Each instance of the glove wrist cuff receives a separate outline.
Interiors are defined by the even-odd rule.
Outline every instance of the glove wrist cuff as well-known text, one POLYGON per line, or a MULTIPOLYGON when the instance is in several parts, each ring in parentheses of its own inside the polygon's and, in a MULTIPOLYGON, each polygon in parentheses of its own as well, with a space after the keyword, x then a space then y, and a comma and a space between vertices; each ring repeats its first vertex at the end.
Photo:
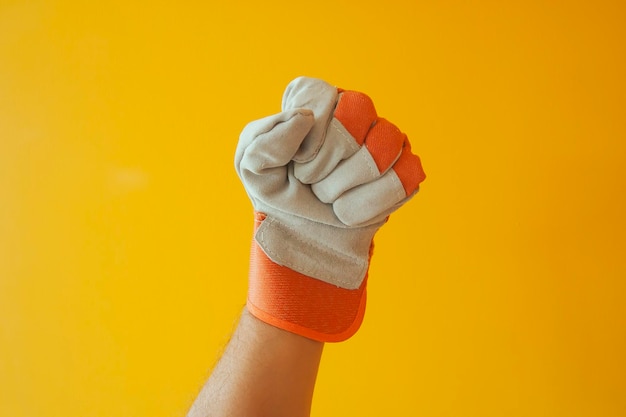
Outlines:
MULTIPOLYGON (((339 342, 347 339, 356 333, 362 323, 366 302, 366 277, 359 288, 352 290, 342 288, 302 274, 275 263, 268 257, 254 239, 251 251, 247 307, 251 314, 263 321, 274 326, 311 339, 323 342, 339 342)), ((255 230, 261 223, 264 217, 257 215, 255 222, 255 230)))

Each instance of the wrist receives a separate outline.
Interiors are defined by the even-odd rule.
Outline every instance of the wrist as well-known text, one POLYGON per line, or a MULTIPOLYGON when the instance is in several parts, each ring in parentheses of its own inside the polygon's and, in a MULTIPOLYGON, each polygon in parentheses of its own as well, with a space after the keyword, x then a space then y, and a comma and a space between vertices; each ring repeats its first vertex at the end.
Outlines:
MULTIPOLYGON (((360 327, 365 313, 367 277, 363 280, 359 288, 352 290, 339 287, 294 271, 288 267, 277 264, 268 257, 254 239, 251 250, 247 310, 258 319, 268 324, 310 339, 322 342, 338 342, 343 341, 354 335, 360 327)), ((256 223, 257 227, 263 219, 257 217, 256 223)))

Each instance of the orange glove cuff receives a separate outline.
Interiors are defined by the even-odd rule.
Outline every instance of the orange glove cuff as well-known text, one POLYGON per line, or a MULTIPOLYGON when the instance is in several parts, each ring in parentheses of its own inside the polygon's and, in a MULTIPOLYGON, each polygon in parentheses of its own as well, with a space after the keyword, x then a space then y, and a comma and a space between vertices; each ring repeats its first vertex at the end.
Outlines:
MULTIPOLYGON (((307 276, 275 263, 273 263, 253 239, 250 261, 249 287, 247 307, 251 314, 263 321, 274 326, 311 339, 323 342, 338 342, 348 339, 359 329, 365 312, 367 275, 357 290, 348 290, 307 276)), ((266 217, 261 213, 255 213, 255 230, 266 217)))

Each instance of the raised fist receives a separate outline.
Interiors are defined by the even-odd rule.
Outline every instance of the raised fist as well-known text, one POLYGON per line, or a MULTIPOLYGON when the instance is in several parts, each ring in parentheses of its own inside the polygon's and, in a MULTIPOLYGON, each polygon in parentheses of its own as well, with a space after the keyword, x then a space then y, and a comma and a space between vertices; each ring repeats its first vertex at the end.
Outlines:
POLYGON ((236 168, 258 216, 252 253, 248 309, 259 318, 276 326, 320 341, 340 341, 350 336, 358 329, 364 313, 366 280, 374 235, 390 214, 410 199, 418 190, 425 177, 419 158, 413 154, 407 137, 393 124, 378 116, 370 98, 362 93, 338 89, 320 80, 301 77, 291 82, 284 93, 282 112, 250 123, 242 132, 235 156, 236 168))

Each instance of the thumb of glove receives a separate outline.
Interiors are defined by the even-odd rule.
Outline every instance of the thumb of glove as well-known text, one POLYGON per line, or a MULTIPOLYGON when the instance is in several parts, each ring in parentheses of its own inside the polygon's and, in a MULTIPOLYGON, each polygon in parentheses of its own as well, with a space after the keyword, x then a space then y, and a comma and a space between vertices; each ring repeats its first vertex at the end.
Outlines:
POLYGON ((297 152, 306 136, 314 124, 314 116, 311 110, 299 108, 286 111, 249 123, 242 131, 235 155, 235 168, 243 183, 247 184, 246 190, 255 207, 262 201, 268 202, 272 200, 272 206, 282 207, 289 206, 289 200, 294 198, 291 188, 284 185, 287 178, 288 164, 297 152))

